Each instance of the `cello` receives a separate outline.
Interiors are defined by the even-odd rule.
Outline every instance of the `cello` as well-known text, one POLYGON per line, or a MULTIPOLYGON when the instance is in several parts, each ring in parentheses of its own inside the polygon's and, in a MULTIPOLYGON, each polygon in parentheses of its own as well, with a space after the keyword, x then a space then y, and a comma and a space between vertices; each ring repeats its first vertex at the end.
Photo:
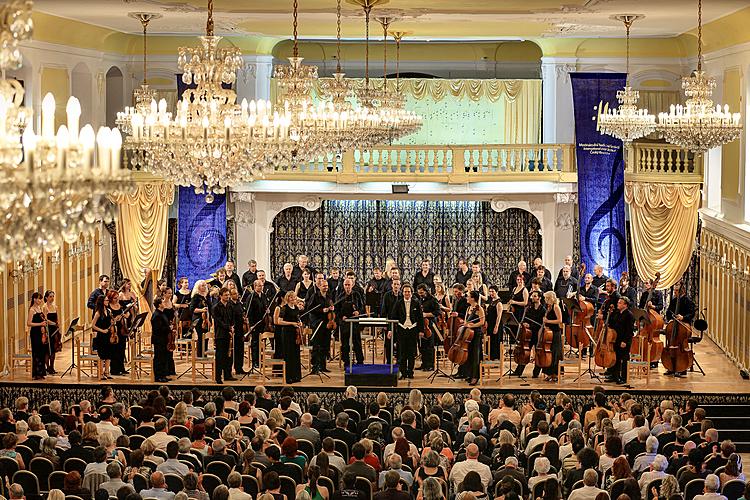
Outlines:
MULTIPOLYGON (((660 338, 659 332, 664 329, 664 321, 662 316, 654 309, 648 306, 652 299, 653 293, 660 280, 660 273, 657 272, 653 281, 646 300, 647 314, 648 319, 645 325, 639 332, 640 341, 640 345, 633 343, 636 348, 631 347, 631 354, 641 354, 640 350, 636 347, 642 347, 646 342, 649 350, 649 358, 651 362, 655 362, 661 358, 664 346, 660 338)), ((646 354, 644 349, 642 354, 646 354)))
POLYGON ((552 364, 552 351, 551 351, 553 340, 553 331, 549 328, 545 326, 540 333, 535 350, 535 365, 540 368, 549 368, 552 364))
POLYGON ((594 355, 596 365, 606 369, 613 367, 616 363, 616 356, 614 348, 617 336, 616 331, 609 327, 609 321, 615 305, 610 305, 605 321, 600 323, 594 355))
MULTIPOLYGON (((467 327, 467 321, 462 321, 455 335, 453 343, 448 352, 447 358, 456 365, 462 365, 467 362, 469 355, 469 348, 475 334, 474 328, 467 327)), ((472 310, 471 308, 467 312, 467 317, 472 310)), ((480 308, 480 306, 476 304, 475 308, 480 308)), ((459 318, 455 316, 454 320, 458 320, 459 318)), ((454 325, 458 322, 454 321, 454 325)))
POLYGON ((526 313, 530 305, 527 305, 524 309, 523 315, 517 329, 516 335, 517 343, 514 349, 514 361, 519 365, 527 365, 530 361, 532 332, 525 321, 526 319, 526 313))
MULTIPOLYGON (((673 318, 667 325, 665 330, 666 344, 661 356, 661 360, 666 370, 676 373, 685 371, 693 365, 693 353, 689 341, 692 335, 692 329, 690 325, 682 321, 673 318)), ((681 298, 678 294, 675 310, 675 315, 679 308, 679 301, 681 298)))
MULTIPOLYGON (((573 349, 586 348, 591 344, 589 338, 586 332, 586 325, 590 323, 590 319, 594 313, 594 305, 581 297, 579 284, 577 281, 576 302, 578 309, 575 313, 573 320, 572 327, 569 329, 566 328, 566 341, 573 349)), ((579 277, 585 276, 586 267, 584 262, 580 264, 579 271, 579 277)))

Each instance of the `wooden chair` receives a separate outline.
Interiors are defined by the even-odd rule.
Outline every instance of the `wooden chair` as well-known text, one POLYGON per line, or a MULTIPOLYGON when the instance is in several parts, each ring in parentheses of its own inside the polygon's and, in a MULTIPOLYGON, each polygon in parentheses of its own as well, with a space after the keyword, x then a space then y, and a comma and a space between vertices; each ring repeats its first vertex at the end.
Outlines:
MULTIPOLYGON (((567 375, 571 375, 575 372, 577 372, 575 375, 578 381, 578 385, 580 385, 582 377, 581 376, 582 369, 581 368, 583 362, 582 357, 583 349, 579 348, 576 357, 568 358, 566 359, 563 355, 558 364, 558 371, 557 375, 558 379, 558 385, 562 384, 563 378, 567 375)), ((568 324, 564 327, 568 328, 568 324)))
MULTIPOLYGON (((486 381, 493 376, 493 371, 499 372, 498 382, 498 386, 502 387, 502 377, 504 369, 504 347, 502 343, 500 345, 500 355, 498 360, 490 360, 487 354, 489 351, 489 343, 487 343, 487 348, 485 351, 485 357, 480 363, 480 374, 479 385, 484 386, 486 381)), ((488 334, 485 338, 489 338, 488 334)))
POLYGON ((14 380, 14 369, 16 365, 23 366, 25 371, 31 373, 31 368, 32 360, 30 348, 30 343, 27 336, 25 334, 22 339, 23 345, 17 352, 16 349, 16 343, 18 339, 16 339, 15 333, 11 333, 10 337, 11 355, 10 380, 14 380))
MULTIPOLYGON (((650 384, 650 362, 651 364, 650 355, 650 350, 646 344, 645 354, 647 359, 643 359, 642 355, 631 355, 631 357, 627 364, 626 379, 626 384, 631 384, 631 373, 641 379, 645 378, 646 384, 646 388, 648 388, 650 384)), ((632 340, 637 341, 642 338, 638 336, 632 340)))
POLYGON ((281 368, 281 379, 286 381, 286 365, 285 360, 272 358, 274 353, 271 347, 271 341, 274 337, 274 332, 263 332, 260 337, 260 355, 261 361, 260 365, 261 377, 271 379, 274 375, 274 368, 281 368), (271 372, 269 377, 267 373, 269 367, 271 372))
POLYGON ((93 331, 90 326, 80 330, 80 335, 78 334, 79 330, 74 333, 74 340, 77 363, 76 364, 77 381, 80 382, 82 372, 88 377, 93 377, 94 369, 96 369, 96 379, 101 378, 102 370, 102 363, 100 358, 92 349, 93 342, 85 342, 85 335, 86 331, 91 331, 93 336, 93 331), (87 364, 88 372, 84 369, 87 364))
POLYGON ((130 373, 131 381, 135 381, 139 378, 141 373, 147 376, 150 382, 155 382, 154 378, 153 363, 153 350, 150 346, 146 348, 143 344, 143 340, 145 336, 141 329, 136 334, 136 339, 129 341, 130 353, 130 373))
POLYGON ((196 381, 196 374, 199 373, 205 378, 212 380, 206 373, 206 367, 210 368, 210 377, 214 377, 215 363, 214 357, 210 356, 206 348, 204 351, 203 356, 198 357, 198 340, 197 333, 193 332, 191 339, 191 359, 192 373, 191 377, 194 384, 196 381))

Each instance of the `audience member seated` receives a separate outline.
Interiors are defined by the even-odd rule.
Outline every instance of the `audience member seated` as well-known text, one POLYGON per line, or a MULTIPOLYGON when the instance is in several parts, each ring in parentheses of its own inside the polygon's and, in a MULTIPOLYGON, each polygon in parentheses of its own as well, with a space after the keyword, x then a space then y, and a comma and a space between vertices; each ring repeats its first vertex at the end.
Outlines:
POLYGON ((483 483, 478 473, 474 471, 470 471, 466 475, 464 479, 459 486, 459 489, 455 499, 460 500, 466 498, 474 498, 478 500, 485 500, 489 497, 486 492, 486 487, 483 483))
POLYGON ((568 500, 596 500, 600 493, 604 492, 604 490, 600 489, 597 485, 599 478, 597 471, 593 469, 588 469, 584 472, 583 479, 583 487, 573 490, 568 497, 568 500))
POLYGON ((122 469, 119 463, 115 461, 111 461, 107 466, 106 470, 109 480, 99 485, 99 488, 107 491, 110 497, 116 497, 119 489, 124 487, 135 493, 135 491, 132 485, 127 483, 122 480, 122 469))
POLYGON ((344 470, 345 475, 349 472, 367 479, 374 484, 377 480, 377 473, 375 469, 365 461, 366 455, 366 448, 362 442, 356 442, 351 450, 352 456, 349 463, 344 470))
POLYGON ((642 497, 646 498, 648 493, 646 489, 649 483, 657 479, 663 479, 666 475, 667 462, 666 458, 661 455, 657 455, 651 465, 649 470, 640 475, 639 484, 642 497))
POLYGON ((154 498, 158 500, 173 500, 175 495, 175 494, 167 490, 164 475, 162 472, 157 471, 151 474, 150 479, 151 488, 141 491, 140 494, 144 499, 150 498, 154 498))
POLYGON ((402 478, 397 470, 390 470, 381 473, 381 488, 385 487, 383 490, 378 492, 374 495, 373 500, 410 500, 411 496, 408 492, 402 490, 402 483, 400 479, 402 478))
POLYGON ((210 500, 209 496, 202 487, 199 477, 196 473, 190 472, 183 477, 183 481, 184 491, 190 499, 197 500, 210 500))
POLYGON ((412 486, 414 479, 412 473, 402 469, 402 460, 400 454, 395 453, 390 455, 386 463, 389 469, 379 473, 378 483, 378 487, 382 489, 385 483, 386 474, 391 471, 395 471, 399 475, 400 479, 404 481, 408 487, 412 486))
POLYGON ((724 470, 719 475, 721 486, 727 483, 728 481, 738 479, 744 482, 746 480, 744 472, 742 470, 742 462, 740 456, 736 453, 732 453, 729 457, 724 470))
POLYGON ((74 495, 86 499, 91 498, 91 492, 86 489, 82 489, 82 478, 79 472, 75 470, 67 473, 64 479, 63 484, 64 484, 63 491, 65 495, 74 495))
POLYGON ((719 493, 720 483, 719 477, 714 474, 708 474, 705 479, 704 486, 704 493, 701 495, 694 496, 694 500, 727 500, 727 498, 719 493))

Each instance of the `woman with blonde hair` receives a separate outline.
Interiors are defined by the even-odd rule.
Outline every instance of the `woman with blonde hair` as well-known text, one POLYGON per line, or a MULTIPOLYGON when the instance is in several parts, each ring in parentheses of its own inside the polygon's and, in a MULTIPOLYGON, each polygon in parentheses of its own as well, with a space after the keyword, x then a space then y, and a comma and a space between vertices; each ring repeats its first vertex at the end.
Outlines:
POLYGON ((208 286, 206 280, 197 280, 194 285, 188 309, 190 312, 190 317, 193 325, 195 325, 195 331, 197 335, 197 356, 202 357, 205 348, 204 335, 209 331, 210 323, 208 297, 208 286), (203 314, 207 314, 206 318, 209 324, 204 324, 203 318, 203 314))
POLYGON ((82 436, 82 446, 90 446, 95 447, 99 446, 99 437, 97 428, 96 423, 92 422, 86 422, 83 427, 82 436))
POLYGON ((110 432, 106 431, 99 435, 99 445, 105 448, 107 455, 107 459, 117 460, 121 465, 124 468, 127 464, 125 457, 122 451, 116 449, 116 441, 113 434, 110 432))
POLYGON ((187 413, 187 406, 185 402, 181 401, 176 404, 173 412, 172 417, 169 422, 169 426, 179 425, 184 426, 189 429, 193 428, 192 427, 192 421, 189 417, 187 413))
POLYGON ((289 384, 299 382, 302 376, 301 371, 300 346, 298 343, 298 335, 301 335, 302 322, 300 320, 300 310, 298 307, 298 299, 295 293, 291 291, 285 294, 282 305, 274 310, 274 324, 278 327, 278 331, 280 335, 275 337, 277 343, 281 340, 281 346, 277 345, 276 352, 276 358, 286 359, 286 383, 289 384), (284 354, 281 357, 278 353, 284 354))
POLYGON ((222 431, 221 435, 222 439, 226 442, 226 448, 234 450, 237 454, 241 456, 244 451, 244 447, 238 437, 237 428, 232 425, 226 425, 222 431))
POLYGON ((423 399, 423 395, 419 389, 412 389, 408 396, 407 406, 416 413, 424 414, 423 399))
POLYGON ((557 382, 558 366, 563 354, 562 335, 562 314, 556 294, 552 290, 544 293, 543 297, 547 306, 547 312, 544 317, 543 322, 545 328, 549 328, 552 332, 553 336, 551 349, 552 353, 552 363, 549 367, 542 369, 546 376, 544 381, 553 382, 557 382))

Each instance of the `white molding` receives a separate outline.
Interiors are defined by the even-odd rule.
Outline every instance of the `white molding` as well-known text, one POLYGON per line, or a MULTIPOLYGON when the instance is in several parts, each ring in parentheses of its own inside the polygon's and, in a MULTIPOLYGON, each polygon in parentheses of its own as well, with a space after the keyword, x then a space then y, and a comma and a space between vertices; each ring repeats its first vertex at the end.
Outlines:
POLYGON ((706 208, 699 210, 704 227, 725 237, 746 248, 750 249, 750 224, 744 223, 736 223, 725 220, 722 214, 706 208))
POLYGON ((704 54, 704 62, 709 63, 720 58, 738 55, 742 55, 750 57, 750 42, 746 42, 741 44, 728 47, 715 51, 704 54))

